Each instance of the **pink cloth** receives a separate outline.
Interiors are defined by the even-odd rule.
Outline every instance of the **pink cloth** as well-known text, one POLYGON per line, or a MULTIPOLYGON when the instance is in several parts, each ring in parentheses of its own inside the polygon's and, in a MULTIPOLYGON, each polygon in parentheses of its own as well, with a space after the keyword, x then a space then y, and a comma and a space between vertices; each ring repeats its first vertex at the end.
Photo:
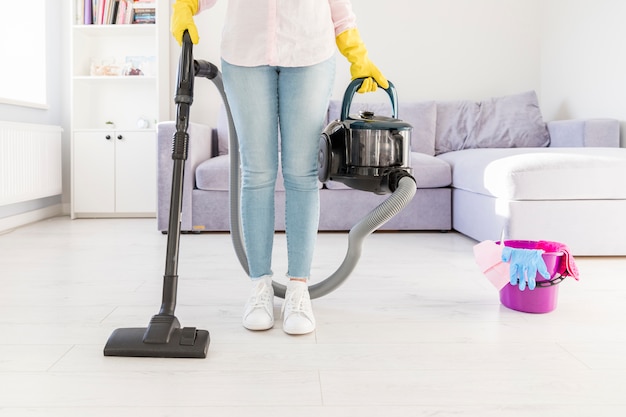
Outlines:
POLYGON ((577 280, 579 280, 579 271, 576 265, 574 258, 571 253, 567 245, 558 242, 544 241, 539 241, 536 249, 542 249, 546 252, 563 252, 564 256, 561 257, 561 261, 558 270, 559 274, 563 276, 571 276, 577 280))
MULTIPOLYGON (((225 23, 222 36, 221 57, 230 64, 249 67, 265 65, 289 67, 309 66, 320 63, 332 57, 336 50, 335 37, 345 30, 356 27, 356 20, 350 0, 229 0, 225 23)), ((214 6, 218 0, 199 0, 199 12, 214 6)), ((202 38, 202 28, 198 29, 202 38)))
POLYGON ((487 240, 475 245, 473 249, 474 250, 475 260, 483 273, 496 288, 500 290, 510 282, 509 274, 510 268, 510 263, 502 261, 502 251, 504 247, 492 241, 487 240))

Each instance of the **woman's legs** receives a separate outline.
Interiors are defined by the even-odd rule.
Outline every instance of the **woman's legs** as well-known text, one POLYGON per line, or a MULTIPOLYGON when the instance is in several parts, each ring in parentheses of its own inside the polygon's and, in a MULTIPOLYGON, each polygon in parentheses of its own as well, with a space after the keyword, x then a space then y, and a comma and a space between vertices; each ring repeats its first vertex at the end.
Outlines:
POLYGON ((274 190, 278 167, 278 75, 276 69, 268 66, 254 67, 239 67, 223 62, 223 80, 239 141, 242 175, 241 205, 244 240, 249 267, 249 274, 252 279, 272 275, 271 262, 274 232, 274 190))
POLYGON ((243 313, 243 326, 251 330, 268 330, 274 325, 272 274, 271 265, 274 231, 274 191, 278 165, 278 83, 276 69, 267 66, 257 67, 241 67, 231 65, 222 61, 223 80, 239 141, 242 174, 241 207, 242 226, 250 277, 254 283, 243 313))
POLYGON ((288 249, 288 277, 308 279, 310 272, 318 226, 319 214, 319 191, 317 167, 319 140, 324 124, 335 73, 334 58, 319 64, 307 67, 281 68, 278 87, 279 97, 279 117, 281 137, 281 160, 286 196, 286 233, 288 249))
POLYGON ((317 65, 293 68, 262 67, 239 67, 223 62, 223 79, 238 135, 241 157, 242 178, 241 203, 243 232, 251 278, 258 281, 244 313, 244 326, 257 330, 271 327, 274 321, 271 307, 258 300, 268 300, 267 278, 272 276, 271 263, 274 229, 274 190, 278 166, 278 125, 281 133, 281 160, 286 193, 286 231, 288 250, 288 277, 304 285, 289 285, 285 301, 285 331, 294 334, 308 333, 314 329, 315 321, 311 310, 306 281, 309 277, 319 217, 319 194, 317 178, 317 162, 319 135, 322 130, 334 78, 334 58, 317 65))
POLYGON ((283 309, 283 330, 290 334, 305 334, 315 330, 315 320, 312 309, 307 283, 310 273, 319 219, 319 192, 317 171, 318 145, 324 122, 333 83, 335 70, 334 58, 315 66, 295 68, 282 68, 279 77, 279 118, 281 137, 281 161, 286 194, 286 216, 285 220, 288 251, 288 282, 283 309))

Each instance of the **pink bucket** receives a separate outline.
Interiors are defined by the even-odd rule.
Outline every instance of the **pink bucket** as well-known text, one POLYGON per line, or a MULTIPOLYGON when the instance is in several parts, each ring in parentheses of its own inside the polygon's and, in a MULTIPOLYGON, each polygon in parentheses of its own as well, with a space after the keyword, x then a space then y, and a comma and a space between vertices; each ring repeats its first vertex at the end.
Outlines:
MULTIPOLYGON (((517 285, 506 284, 500 291, 500 300, 502 304, 508 308, 518 311, 530 313, 547 313, 552 311, 557 307, 558 291, 558 281, 554 279, 559 277, 558 271, 561 258, 564 254, 561 252, 547 252, 542 254, 545 263, 550 276, 549 280, 544 279, 538 272, 536 277, 537 287, 533 290, 526 289, 522 292, 517 285)), ((515 240, 504 241, 505 246, 520 249, 536 249, 536 242, 532 241, 515 240)))

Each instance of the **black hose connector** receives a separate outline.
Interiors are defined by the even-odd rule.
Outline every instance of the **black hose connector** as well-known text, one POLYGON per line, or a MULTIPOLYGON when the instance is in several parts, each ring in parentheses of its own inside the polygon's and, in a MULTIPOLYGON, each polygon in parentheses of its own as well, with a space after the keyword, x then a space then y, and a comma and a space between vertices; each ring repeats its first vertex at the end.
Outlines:
POLYGON ((212 80, 219 74, 219 69, 213 64, 204 60, 194 60, 194 71, 196 77, 203 77, 212 80))
POLYGON ((398 187, 400 180, 405 177, 409 177, 416 183, 415 179, 410 173, 405 170, 396 170, 389 173, 389 188, 392 193, 395 192, 398 187))

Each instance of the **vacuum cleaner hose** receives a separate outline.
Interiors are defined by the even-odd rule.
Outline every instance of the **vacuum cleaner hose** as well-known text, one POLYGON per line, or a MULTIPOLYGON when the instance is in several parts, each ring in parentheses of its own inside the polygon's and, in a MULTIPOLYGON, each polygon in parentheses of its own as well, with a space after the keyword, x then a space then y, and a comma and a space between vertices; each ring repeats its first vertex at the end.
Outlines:
MULTIPOLYGON (((364 239, 397 214, 410 203, 416 192, 416 184, 414 178, 403 170, 396 176, 398 180, 395 189, 391 195, 374 209, 350 230, 348 240, 348 250, 342 263, 336 271, 324 280, 309 287, 310 296, 314 299, 326 295, 340 286, 347 278, 354 269, 361 255, 364 239)), ((232 242, 238 259, 245 272, 249 275, 249 268, 243 240, 240 211, 240 175, 239 142, 223 84, 221 73, 207 66, 202 62, 196 66, 197 75, 211 79, 217 88, 223 100, 227 115, 229 130, 230 182, 230 226, 232 242)), ((276 296, 284 298, 286 290, 286 285, 273 282, 274 291, 276 296)))
POLYGON ((240 179, 239 142, 228 100, 225 91, 221 71, 213 64, 203 60, 194 60, 194 67, 195 76, 204 77, 212 81, 220 94, 222 99, 227 116, 229 132, 229 156, 230 170, 229 174, 230 218, 230 223, 231 239, 239 262, 246 273, 249 274, 249 269, 247 257, 244 246, 240 212, 240 179))
POLYGON ((324 280, 311 286, 309 290, 311 298, 317 298, 327 294, 333 291, 341 285, 354 269, 361 255, 363 243, 366 237, 380 227, 397 214, 408 205, 413 198, 416 192, 416 184, 414 178, 409 175, 401 178, 396 189, 392 194, 351 229, 348 238, 348 249, 344 260, 338 269, 334 273, 324 280))

